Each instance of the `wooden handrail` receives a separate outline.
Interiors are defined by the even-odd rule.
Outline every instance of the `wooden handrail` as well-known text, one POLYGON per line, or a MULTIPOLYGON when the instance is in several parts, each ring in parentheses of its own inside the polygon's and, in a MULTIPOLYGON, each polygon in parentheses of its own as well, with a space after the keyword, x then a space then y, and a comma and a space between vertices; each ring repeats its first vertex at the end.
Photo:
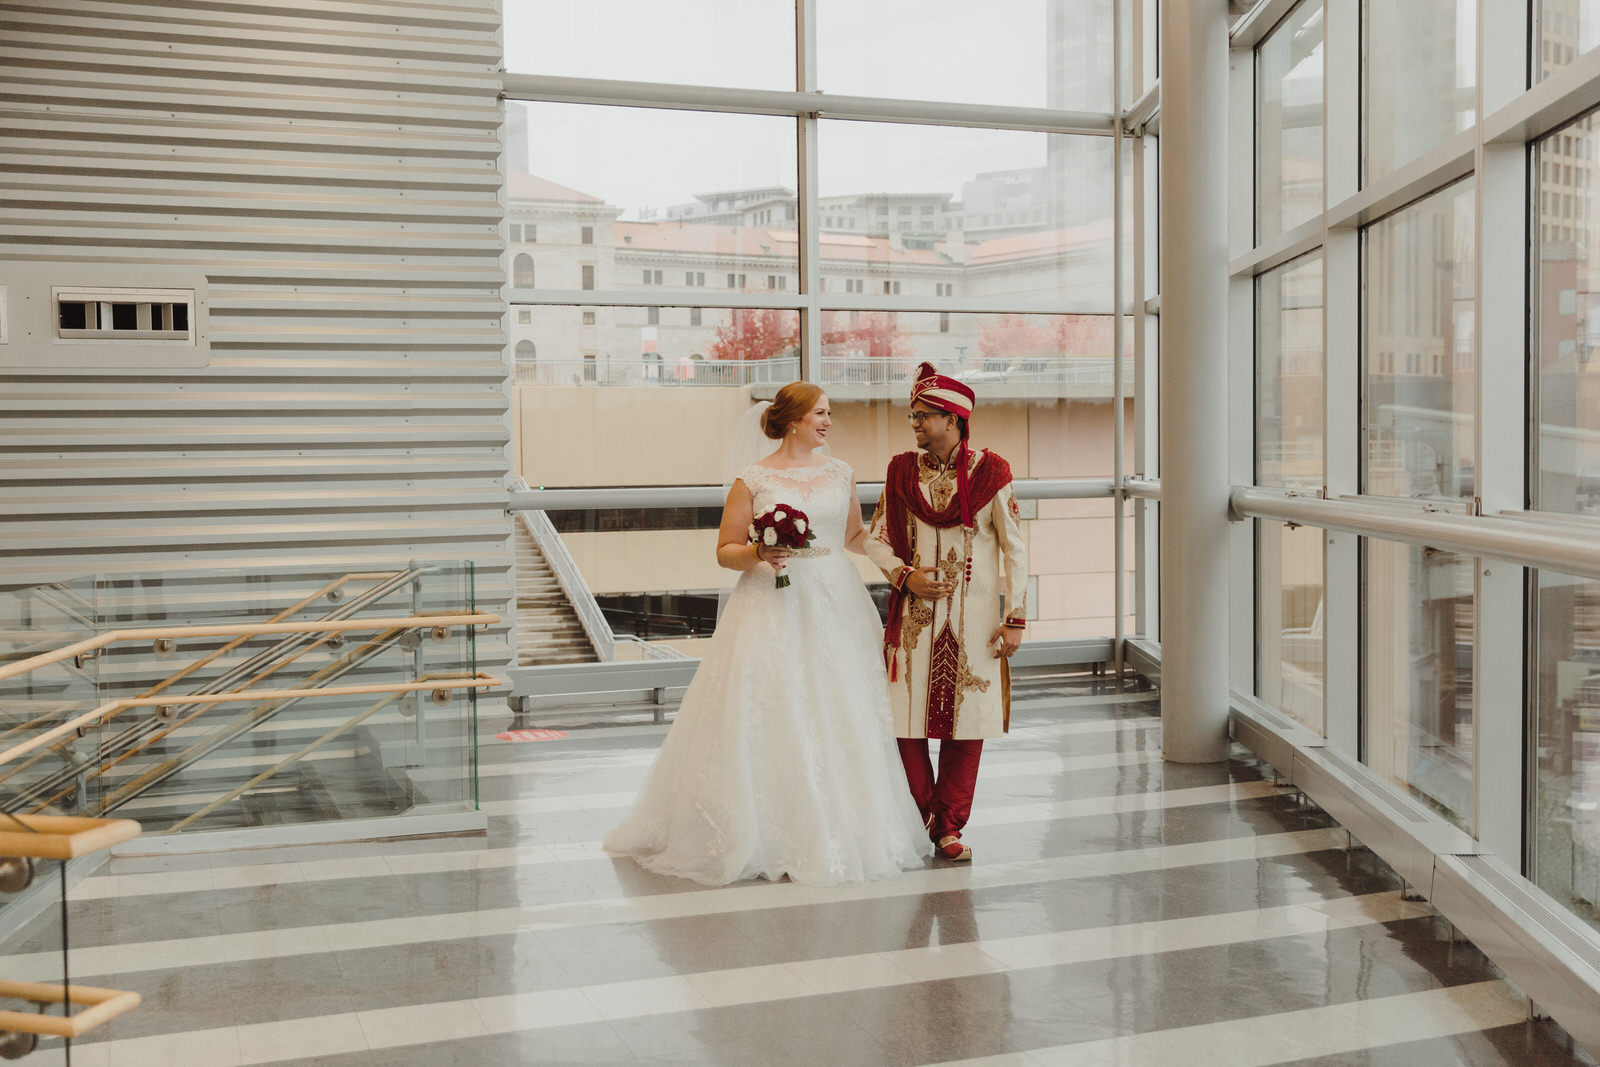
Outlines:
POLYGON ((142 999, 138 993, 85 986, 6 981, 0 981, 0 997, 46 1004, 67 1002, 85 1009, 72 1015, 55 1016, 24 1012, 0 1011, 0 1029, 70 1039, 78 1038, 88 1031, 138 1006, 142 999))
MULTIPOLYGON (((84 1008, 73 1015, 68 1009, 60 1016, 14 1011, 0 1011, 0 1030, 72 1039, 141 1004, 139 993, 85 986, 2 980, 0 984, 0 998, 21 1000, 39 1004, 63 1004, 84 1008)), ((66 861, 104 849, 139 836, 142 827, 134 820, 60 816, 23 816, 0 814, 0 855, 66 861)))
MULTIPOLYGON (((181 699, 183 703, 213 703, 386 693, 399 693, 434 689, 487 688, 500 684, 500 679, 480 674, 469 680, 400 683, 275 690, 256 690, 207 694, 186 694, 181 699)), ((121 698, 107 703, 0 753, 0 765, 46 744, 58 737, 105 718, 127 707, 171 705, 175 702, 175 697, 153 697, 121 698)), ((496 621, 497 617, 492 615, 482 617, 489 621, 496 621)), ((425 620, 421 625, 433 624, 425 620)))
POLYGON ((137 837, 141 831, 141 825, 134 820, 64 816, 30 815, 26 816, 0 813, 0 855, 60 860, 74 859, 137 837))
POLYGON ((439 625, 488 624, 499 622, 499 616, 494 614, 463 612, 417 616, 325 621, 135 628, 112 630, 40 655, 0 667, 0 681, 28 673, 41 667, 95 651, 119 642, 239 635, 244 637, 272 634, 347 632, 369 629, 416 628, 439 625))

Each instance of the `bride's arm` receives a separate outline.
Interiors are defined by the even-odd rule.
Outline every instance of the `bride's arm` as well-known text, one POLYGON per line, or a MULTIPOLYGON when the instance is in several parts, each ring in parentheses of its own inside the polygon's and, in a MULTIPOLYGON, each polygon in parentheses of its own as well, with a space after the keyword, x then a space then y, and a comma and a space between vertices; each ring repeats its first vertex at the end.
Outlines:
POLYGON ((856 481, 851 475, 849 505, 847 512, 844 546, 847 551, 866 556, 865 543, 868 533, 868 529, 862 520, 860 503, 856 481))
POLYGON ((788 556, 788 550, 749 544, 748 530, 753 518, 753 496, 742 479, 735 479, 726 500, 718 535, 717 562, 723 568, 743 572, 763 562, 779 564, 788 556))

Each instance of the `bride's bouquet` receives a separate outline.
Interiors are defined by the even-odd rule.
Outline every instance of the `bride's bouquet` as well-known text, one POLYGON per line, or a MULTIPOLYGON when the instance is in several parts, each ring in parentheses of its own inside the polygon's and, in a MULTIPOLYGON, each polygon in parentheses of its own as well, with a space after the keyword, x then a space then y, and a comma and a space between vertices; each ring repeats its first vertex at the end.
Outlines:
MULTIPOLYGON (((804 548, 815 538, 808 517, 802 512, 788 505, 780 503, 772 506, 755 516, 748 529, 751 544, 759 543, 768 547, 782 546, 792 550, 804 548)), ((791 584, 788 576, 780 571, 775 578, 775 587, 784 588, 791 584)))

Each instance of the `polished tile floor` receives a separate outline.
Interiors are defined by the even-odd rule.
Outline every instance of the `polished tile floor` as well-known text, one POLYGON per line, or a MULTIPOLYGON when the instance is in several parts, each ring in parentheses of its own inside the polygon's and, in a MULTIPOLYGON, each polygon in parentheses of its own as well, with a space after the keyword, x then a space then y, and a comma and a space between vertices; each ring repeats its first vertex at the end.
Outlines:
MULTIPOLYGON (((1189 767, 1161 762, 1157 697, 1082 678, 1019 693, 1012 736, 987 747, 969 839, 978 857, 971 867, 934 863, 894 880, 828 890, 756 881, 714 890, 649 874, 600 850, 597 841, 628 804, 665 728, 641 725, 574 731, 564 740, 514 744, 486 738, 482 781, 489 837, 117 860, 76 886, 70 906, 73 980, 140 991, 145 1004, 72 1049, 80 1067, 265 1063, 471 1065, 558 1063, 792 1064, 1267 1065, 1594 1064, 1551 1022, 1527 1022, 1527 1001, 1425 905, 1401 900, 1396 875, 1298 796, 1274 786, 1251 760, 1189 767)), ((49 914, 7 945, 6 972, 43 980, 59 974, 59 918, 49 914)), ((59 1045, 23 1062, 62 1063, 59 1045)))

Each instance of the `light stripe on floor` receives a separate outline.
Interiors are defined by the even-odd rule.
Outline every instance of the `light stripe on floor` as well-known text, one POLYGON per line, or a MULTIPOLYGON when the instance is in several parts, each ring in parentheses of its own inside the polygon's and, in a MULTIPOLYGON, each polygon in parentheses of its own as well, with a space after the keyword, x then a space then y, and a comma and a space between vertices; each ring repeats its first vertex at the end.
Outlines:
MULTIPOLYGON (((537 742, 486 742, 486 751, 506 751, 509 745, 532 744, 539 746, 540 755, 532 758, 480 766, 480 776, 499 776, 536 775, 541 771, 560 771, 646 767, 655 761, 658 749, 653 748, 641 751, 630 750, 613 754, 598 753, 586 756, 543 756, 543 752, 562 742, 583 739, 570 737, 537 742)), ((1011 738, 1032 738, 1087 735, 1160 729, 1160 716, 1140 716, 1134 718, 1038 724, 1027 726, 1015 726, 1007 736, 1011 738)), ((1003 741, 989 750, 990 757, 1004 751, 1003 741)), ((666 727, 651 728, 652 732, 665 733, 666 727)))
MULTIPOLYGON (((378 856, 117 875, 100 875, 87 878, 69 890, 70 900, 89 900, 221 890, 298 883, 521 867, 606 857, 598 841, 558 844, 394 854, 378 856)), ((975 813, 968 825, 974 827, 1011 825, 1108 814, 1152 811, 1251 800, 1283 792, 1270 782, 1253 781, 1152 792, 1118 794, 987 808, 975 813)))
MULTIPOLYGON (((814 887, 785 882, 747 884, 638 897, 618 895, 519 908, 505 908, 308 926, 78 948, 71 955, 71 973, 77 978, 239 961, 283 958, 339 951, 630 922, 658 920, 906 896, 945 891, 1036 884, 1258 858, 1279 857, 1343 847, 1347 839, 1343 829, 1314 830, 1093 853, 975 867, 940 867, 909 871, 895 879, 833 887, 814 887)), ((10 956, 7 976, 42 981, 59 974, 59 952, 37 952, 10 956)))
MULTIPOLYGON (((513 742, 485 741, 485 752, 519 751, 512 746, 519 744, 535 744, 541 754, 533 758, 488 764, 479 768, 480 777, 536 776, 542 771, 561 772, 648 767, 655 761, 658 749, 653 748, 641 751, 630 750, 608 754, 598 753, 585 756, 546 756, 542 754, 563 741, 582 740, 582 736, 537 742, 513 742)), ((1039 724, 1013 727, 1008 738, 1033 738, 1087 735, 1160 729, 1160 716, 1140 716, 1134 718, 1039 724)), ((986 754, 991 760, 1005 750, 997 744, 986 754)), ((650 732, 665 733, 667 727, 650 727, 650 732)), ((593 736, 611 736, 609 732, 593 736)))
MULTIPOLYGON (((1102 754, 1025 759, 986 763, 980 773, 980 783, 994 779, 1059 774, 1163 762, 1160 748, 1142 748, 1102 754)), ((536 796, 482 802, 479 809, 491 816, 517 815, 624 808, 632 805, 636 790, 603 794, 536 796)))
MULTIPOLYGON (((823 959, 715 970, 686 975, 509 994, 108 1042, 80 1047, 80 1063, 122 1067, 198 1060, 221 1066, 429 1043, 434 1041, 750 1004, 1189 949, 1352 928, 1432 914, 1391 892, 1261 909, 823 959)), ((1249 1022, 1272 1027, 1278 1015, 1214 1025, 1230 1027, 1249 1022)), ((1286 1014, 1310 1017, 1342 1006, 1286 1014)), ((1314 1021, 1302 1019, 1302 1028, 1315 1033, 1314 1021)), ((1180 1057, 1168 1062, 1195 1063, 1195 1059, 1180 1057)))
POLYGON ((1406 1042, 1441 1038, 1521 1023, 1527 1018, 1528 1001, 1505 982, 1496 980, 1132 1035, 995 1056, 945 1062, 941 1067, 1173 1067, 1263 1067, 1307 1059, 1355 1053, 1406 1042))

